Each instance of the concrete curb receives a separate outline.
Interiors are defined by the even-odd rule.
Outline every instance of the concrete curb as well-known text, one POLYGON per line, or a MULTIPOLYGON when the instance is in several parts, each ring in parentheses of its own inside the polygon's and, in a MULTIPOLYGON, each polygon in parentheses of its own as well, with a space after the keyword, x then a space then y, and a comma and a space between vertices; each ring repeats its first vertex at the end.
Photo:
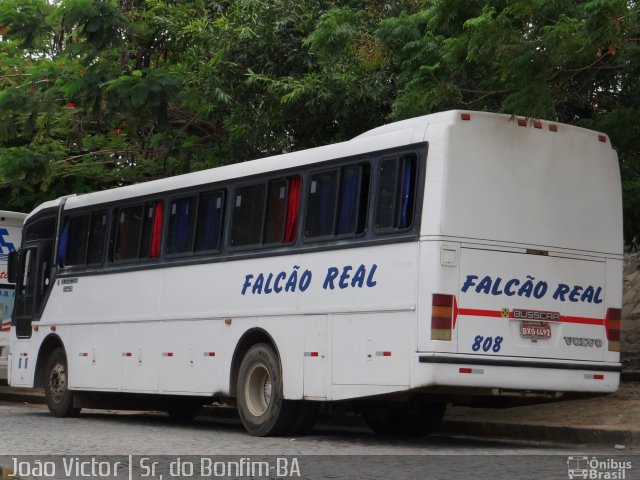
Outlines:
POLYGON ((4 386, 0 386, 0 401, 5 402, 21 403, 42 404, 46 403, 44 392, 40 389, 21 389, 4 386))
POLYGON ((466 436, 477 438, 504 439, 524 441, 547 442, 569 444, 594 445, 598 444, 634 446, 640 445, 640 431, 620 430, 613 430, 598 428, 564 427, 545 425, 518 424, 455 420, 446 420, 439 432, 443 434, 466 436))

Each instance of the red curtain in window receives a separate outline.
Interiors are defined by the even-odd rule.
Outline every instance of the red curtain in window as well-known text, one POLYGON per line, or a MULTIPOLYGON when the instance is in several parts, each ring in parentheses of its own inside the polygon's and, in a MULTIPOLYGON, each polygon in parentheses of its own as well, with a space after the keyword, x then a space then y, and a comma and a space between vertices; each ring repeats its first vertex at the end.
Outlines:
POLYGON ((296 230, 299 211, 299 205, 301 185, 301 177, 291 177, 289 184, 289 195, 287 209, 284 243, 292 243, 296 238, 296 230))
POLYGON ((154 218, 152 234, 151 248, 149 258, 158 258, 160 251, 161 238, 162 230, 163 208, 163 201, 157 201, 155 205, 154 218))

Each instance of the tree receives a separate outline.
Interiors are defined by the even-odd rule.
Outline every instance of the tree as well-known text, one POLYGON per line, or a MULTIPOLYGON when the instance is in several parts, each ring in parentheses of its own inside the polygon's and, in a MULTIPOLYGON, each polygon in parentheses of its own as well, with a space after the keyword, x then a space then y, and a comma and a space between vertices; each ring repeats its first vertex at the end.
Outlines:
POLYGON ((393 60, 399 91, 394 101, 392 117, 401 118, 448 108, 459 108, 496 111, 533 118, 545 118, 607 132, 618 149, 622 173, 625 210, 625 238, 628 243, 640 240, 640 7, 636 1, 618 0, 563 1, 554 0, 484 1, 434 0, 426 3, 426 8, 413 14, 383 20, 379 25, 377 36, 393 60))
POLYGON ((619 151, 625 200, 625 237, 628 243, 640 237, 640 60, 639 3, 628 0, 561 1, 557 0, 273 0, 265 3, 246 0, 59 0, 0 0, 0 113, 5 120, 0 127, 0 192, 7 198, 6 207, 27 210, 43 200, 61 195, 101 189, 348 139, 368 129, 393 120, 454 108, 496 111, 533 118, 545 118, 605 131, 619 151))

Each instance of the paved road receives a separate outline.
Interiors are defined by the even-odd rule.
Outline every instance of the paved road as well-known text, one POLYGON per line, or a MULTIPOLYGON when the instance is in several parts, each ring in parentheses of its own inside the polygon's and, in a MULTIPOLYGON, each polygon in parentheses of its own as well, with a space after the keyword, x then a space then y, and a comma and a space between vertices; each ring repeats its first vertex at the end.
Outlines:
MULTIPOLYGON (((0 465, 10 468, 13 456, 18 455, 31 465, 38 459, 46 462, 44 455, 97 456, 113 455, 135 464, 139 475, 150 472, 141 469, 140 461, 147 456, 164 456, 148 459, 148 465, 157 459, 165 480, 171 477, 167 468, 179 458, 194 465, 193 479, 201 475, 210 478, 217 477, 212 470, 201 471, 203 465, 211 467, 222 456, 237 456, 234 460, 265 458, 276 463, 277 457, 298 458, 301 478, 457 478, 567 478, 567 460, 569 456, 607 459, 621 453, 612 448, 583 447, 573 448, 560 446, 506 443, 437 436, 416 439, 396 438, 382 438, 363 430, 326 426, 321 426, 310 437, 256 438, 246 434, 236 420, 201 417, 189 425, 174 423, 165 415, 150 413, 95 412, 84 413, 80 418, 58 419, 51 417, 44 406, 32 405, 0 404, 0 465)), ((56 478, 70 478, 59 467, 56 478)), ((640 472, 640 459, 636 457, 637 466, 632 473, 640 472)), ((244 473, 237 478, 249 478, 244 473)), ((190 477, 182 472, 181 478, 190 477)), ((272 472, 273 478, 280 477, 272 472)))

